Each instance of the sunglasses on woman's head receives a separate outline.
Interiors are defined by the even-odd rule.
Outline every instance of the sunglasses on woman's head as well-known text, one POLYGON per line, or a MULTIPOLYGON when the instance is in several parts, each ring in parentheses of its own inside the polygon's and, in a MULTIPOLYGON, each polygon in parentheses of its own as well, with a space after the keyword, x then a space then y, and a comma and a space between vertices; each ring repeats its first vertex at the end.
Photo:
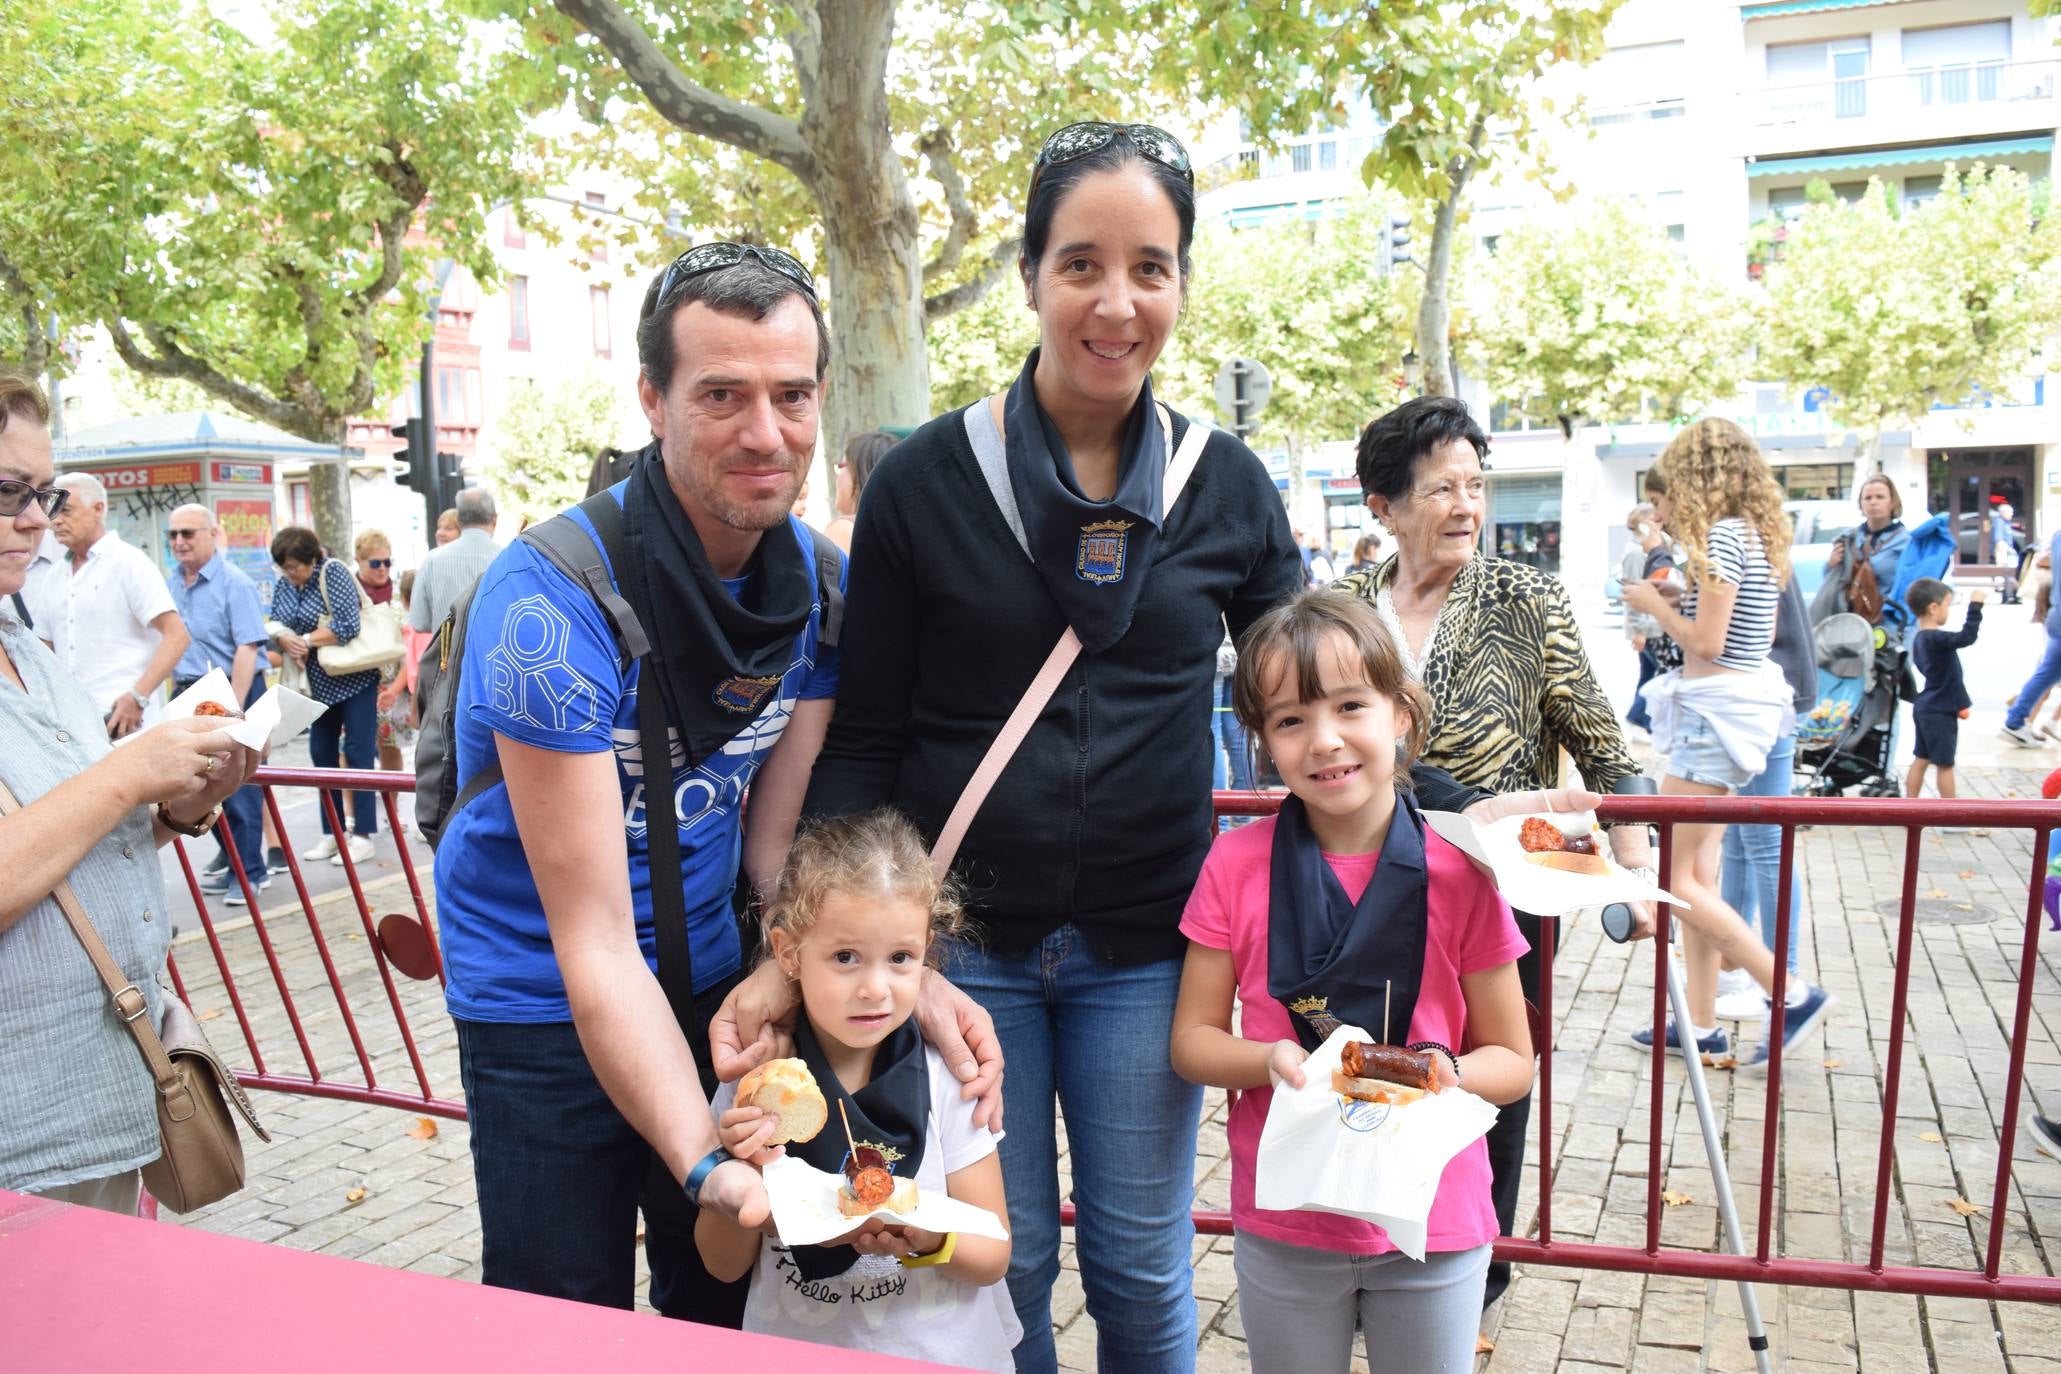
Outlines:
POLYGON ((1113 123, 1101 121, 1083 121, 1063 127, 1047 139, 1036 158, 1031 186, 1033 191, 1045 169, 1066 164, 1101 151, 1120 135, 1127 136, 1140 155, 1172 170, 1193 184, 1192 166, 1186 150, 1174 136, 1155 126, 1141 123, 1113 123))
POLYGON ((54 519, 66 506, 70 493, 67 489, 56 487, 38 489, 25 482, 12 479, 0 479, 0 517, 14 517, 20 515, 32 501, 40 505, 46 517, 54 519))
POLYGON ((813 303, 818 301, 814 278, 798 259, 780 249, 723 241, 696 246, 675 259, 662 276, 652 304, 653 311, 663 307, 680 285, 693 277, 735 266, 749 258, 795 283, 813 303))

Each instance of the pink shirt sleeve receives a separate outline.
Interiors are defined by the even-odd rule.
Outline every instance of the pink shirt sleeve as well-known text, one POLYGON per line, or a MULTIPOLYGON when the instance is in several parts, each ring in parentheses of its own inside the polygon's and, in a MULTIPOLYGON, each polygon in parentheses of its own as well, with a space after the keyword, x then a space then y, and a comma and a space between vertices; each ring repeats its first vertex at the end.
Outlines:
POLYGON ((1454 947, 1455 966, 1461 977, 1514 961, 1531 947, 1516 925, 1510 907, 1490 881, 1468 863, 1464 874, 1473 887, 1465 898, 1463 927, 1454 947))
POLYGON ((1220 875, 1225 863, 1221 837, 1208 854, 1185 908, 1180 925, 1181 932, 1195 943, 1213 949, 1228 950, 1232 948, 1231 916, 1225 899, 1220 875))

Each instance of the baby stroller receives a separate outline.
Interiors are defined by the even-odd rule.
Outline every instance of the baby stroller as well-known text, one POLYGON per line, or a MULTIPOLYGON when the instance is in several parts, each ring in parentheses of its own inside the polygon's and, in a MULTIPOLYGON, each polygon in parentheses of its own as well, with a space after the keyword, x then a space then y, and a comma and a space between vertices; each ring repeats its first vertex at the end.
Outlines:
POLYGON ((1856 786, 1864 797, 1900 796, 1901 788, 1894 771, 1897 710, 1905 657, 1901 641, 1855 614, 1836 614, 1821 620, 1815 628, 1818 683, 1818 703, 1798 724, 1796 757, 1802 795, 1837 796, 1856 786))

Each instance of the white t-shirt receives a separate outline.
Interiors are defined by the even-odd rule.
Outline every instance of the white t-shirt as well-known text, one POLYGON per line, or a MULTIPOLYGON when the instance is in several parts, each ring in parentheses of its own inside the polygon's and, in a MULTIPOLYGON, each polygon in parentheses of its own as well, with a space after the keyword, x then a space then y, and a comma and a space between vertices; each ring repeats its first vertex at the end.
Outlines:
MULTIPOLYGON (((112 708, 118 696, 131 690, 163 638, 150 623, 165 612, 177 611, 163 575, 144 552, 109 531, 90 547, 85 565, 76 569, 65 560, 42 588, 54 603, 47 625, 42 595, 31 606, 38 634, 47 637, 61 663, 87 691, 103 714, 112 708)), ((145 725, 155 724, 158 716, 155 693, 142 718, 145 725)))
MULTIPOLYGON (((783 1244, 766 1237, 752 1280, 743 1322, 746 1331, 974 1369, 1008 1372, 1014 1368, 1011 1352, 1022 1333, 1004 1282, 974 1288, 931 1267, 908 1269, 886 1256, 861 1256, 846 1273, 814 1283, 802 1280, 783 1244)), ((919 1189, 945 1191, 947 1176, 994 1153, 999 1136, 972 1123, 973 1103, 960 1100, 960 1086, 936 1051, 925 1045, 931 1100, 924 1156, 915 1178, 919 1189)), ((724 1084, 711 1105, 718 1116, 734 1103, 735 1084, 724 1084)))

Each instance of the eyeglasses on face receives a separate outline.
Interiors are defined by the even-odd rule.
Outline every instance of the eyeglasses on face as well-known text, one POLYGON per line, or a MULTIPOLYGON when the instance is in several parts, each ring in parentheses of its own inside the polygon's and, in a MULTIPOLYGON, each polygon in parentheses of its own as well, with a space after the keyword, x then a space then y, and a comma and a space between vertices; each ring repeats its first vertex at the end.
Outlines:
POLYGON ((365 561, 368 568, 374 570, 386 569, 392 566, 394 560, 390 558, 369 558, 365 561))
POLYGON ((203 528, 174 528, 167 531, 170 541, 178 542, 195 540, 207 531, 203 528))
POLYGON ((720 241, 692 247, 675 259, 662 276, 652 306, 653 312, 663 307, 682 283, 697 276, 735 266, 749 258, 795 283, 814 304, 818 299, 814 278, 799 260, 782 250, 758 245, 720 241))
POLYGON ((1192 166, 1188 153, 1178 140, 1164 130, 1150 124, 1085 121, 1063 127, 1048 137, 1035 162, 1031 188, 1035 189, 1044 170, 1075 161, 1100 151, 1121 135, 1128 137, 1140 155, 1172 170, 1193 184, 1192 166))
POLYGON ((56 487, 38 489, 25 482, 12 479, 0 479, 0 517, 15 517, 20 515, 32 501, 40 505, 46 517, 53 519, 66 507, 70 494, 67 489, 56 487))

